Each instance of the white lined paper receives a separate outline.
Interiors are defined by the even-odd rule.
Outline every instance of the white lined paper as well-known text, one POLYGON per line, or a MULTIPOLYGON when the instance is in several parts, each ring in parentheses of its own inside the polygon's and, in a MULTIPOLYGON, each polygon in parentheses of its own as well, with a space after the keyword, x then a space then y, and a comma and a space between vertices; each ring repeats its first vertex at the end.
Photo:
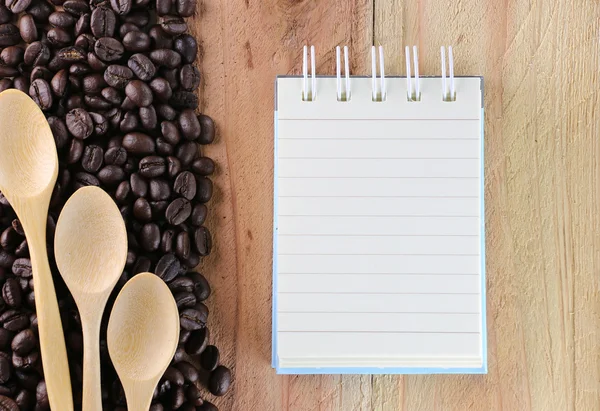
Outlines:
POLYGON ((278 365, 286 367, 480 367, 483 361, 482 286, 481 98, 480 78, 456 78, 457 102, 442 102, 439 94, 440 78, 421 78, 421 102, 408 102, 397 94, 406 86, 400 78, 387 79, 387 101, 374 103, 369 96, 369 78, 354 78, 352 101, 339 103, 336 98, 335 78, 317 78, 320 95, 314 102, 298 102, 297 78, 280 78, 277 83, 276 188, 276 253, 274 257, 277 277, 275 346, 278 365))

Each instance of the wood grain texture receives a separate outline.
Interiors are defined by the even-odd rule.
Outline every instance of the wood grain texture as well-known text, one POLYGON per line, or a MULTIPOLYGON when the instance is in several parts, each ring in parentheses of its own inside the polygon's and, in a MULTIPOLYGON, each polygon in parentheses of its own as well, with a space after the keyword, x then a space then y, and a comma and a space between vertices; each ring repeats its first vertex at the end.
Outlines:
POLYGON ((222 351, 223 363, 233 367, 235 382, 230 394, 214 401, 225 410, 600 410, 600 217, 599 85, 598 81, 600 4, 594 0, 544 2, 540 0, 455 0, 406 2, 398 0, 204 0, 192 28, 202 41, 203 111, 212 116, 218 127, 218 141, 205 152, 219 162, 209 224, 215 236, 215 252, 204 264, 204 271, 215 291, 209 302, 212 339, 222 351), (421 74, 440 75, 439 46, 453 44, 457 74, 485 76, 486 208, 489 375, 481 376, 276 376, 270 365, 271 343, 271 301, 273 126, 274 75, 301 72, 301 49, 304 44, 315 44, 319 74, 334 74, 334 46, 350 45, 352 73, 368 74, 371 44, 383 44, 386 49, 386 73, 404 75, 403 47, 419 45, 421 74))

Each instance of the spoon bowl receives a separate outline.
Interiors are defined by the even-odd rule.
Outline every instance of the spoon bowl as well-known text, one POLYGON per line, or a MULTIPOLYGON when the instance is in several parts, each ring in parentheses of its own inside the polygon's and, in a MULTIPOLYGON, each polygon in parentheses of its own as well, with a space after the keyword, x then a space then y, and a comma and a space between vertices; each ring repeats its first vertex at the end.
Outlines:
POLYGON ((26 236, 32 267, 41 356, 50 406, 52 410, 73 411, 73 405, 69 367, 62 325, 52 275, 49 266, 46 245, 46 227, 49 204, 58 173, 58 161, 56 147, 52 132, 42 112, 29 96, 17 90, 4 90, 0 95, 0 190, 12 206, 20 221, 26 236))
POLYGON ((58 219, 55 234, 55 255, 57 266, 77 305, 81 318, 84 346, 83 383, 82 410, 87 411, 102 411, 102 406, 99 341, 102 316, 108 299, 125 266, 127 254, 127 237, 125 225, 118 207, 107 193, 98 187, 90 186, 78 189, 67 201, 58 219))
POLYGON ((129 411, 147 411, 150 405, 155 387, 174 356, 179 341, 179 313, 171 292, 162 279, 151 273, 141 273, 129 280, 118 295, 110 316, 107 333, 107 344, 110 357, 124 388, 129 411))

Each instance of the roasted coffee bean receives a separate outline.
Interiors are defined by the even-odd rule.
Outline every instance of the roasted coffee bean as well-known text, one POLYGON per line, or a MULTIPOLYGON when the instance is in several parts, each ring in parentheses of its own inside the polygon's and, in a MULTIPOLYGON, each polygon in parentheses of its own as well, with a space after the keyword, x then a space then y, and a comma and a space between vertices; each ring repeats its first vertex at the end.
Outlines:
POLYGON ((132 23, 123 23, 119 28, 119 37, 124 38, 127 33, 134 31, 140 32, 142 30, 141 29, 132 23))
POLYGON ((19 355, 15 352, 13 352, 12 359, 12 363, 15 368, 25 370, 29 370, 34 368, 38 364, 39 360, 39 352, 34 351, 24 356, 19 355))
POLYGON ((202 353, 200 357, 200 363, 203 369, 210 372, 216 369, 219 363, 219 359, 220 355, 217 347, 213 345, 209 345, 202 353))
POLYGON ((130 0, 111 0, 110 3, 113 10, 118 14, 123 16, 128 14, 130 11, 132 7, 132 1, 130 0))
POLYGON ((115 192, 115 199, 117 203, 125 203, 129 196, 131 192, 131 187, 128 181, 122 181, 118 186, 115 192))
MULTIPOLYGON (((169 184, 167 181, 160 179, 154 179, 150 181, 149 193, 150 191, 150 198, 154 201, 163 201, 169 199, 171 195, 171 189, 169 184)), ((165 205, 164 211, 167 207, 165 205)))
POLYGON ((139 126, 139 119, 135 112, 133 111, 129 111, 124 114, 124 115, 119 127, 121 131, 126 133, 134 130, 138 128, 139 126))
POLYGON ((159 77, 152 80, 149 85, 155 96, 159 100, 163 102, 168 102, 172 95, 172 90, 169 83, 164 79, 159 77))
POLYGON ((172 156, 168 156, 167 159, 167 173, 170 178, 172 178, 176 177, 179 173, 181 169, 181 162, 176 157, 172 156))
MULTIPOLYGON (((78 18, 75 24, 74 35, 78 37, 85 34, 90 30, 91 20, 91 16, 89 13, 85 13, 78 18)), ((85 46, 85 50, 89 50, 92 43, 90 40, 86 48, 85 46)), ((77 46, 77 39, 76 44, 77 46)))
POLYGON ((133 214, 136 219, 142 222, 149 222, 152 218, 152 211, 150 205, 146 199, 140 196, 135 202, 133 206, 133 214))
POLYGON ((147 155, 152 154, 155 150, 155 143, 153 139, 149 136, 145 134, 137 132, 127 133, 123 138, 122 145, 129 153, 136 155, 147 155))
POLYGON ((19 19, 18 26, 19 24, 19 29, 21 38, 27 43, 32 43, 38 39, 38 31, 35 22, 33 18, 30 14, 23 14, 19 19))
POLYGON ((92 70, 99 71, 103 71, 107 68, 107 64, 100 59, 97 55, 92 52, 88 52, 87 60, 89 65, 92 70))
POLYGON ((15 78, 14 79, 14 83, 13 81, 14 88, 22 92, 27 94, 28 90, 29 90, 30 84, 29 80, 25 77, 24 76, 20 76, 15 78))
POLYGON ((123 99, 121 95, 117 89, 113 87, 106 87, 101 90, 101 94, 104 99, 114 105, 120 105, 123 99))
POLYGON ((35 395, 33 392, 22 389, 17 394, 15 398, 15 402, 20 410, 25 410, 32 409, 35 405, 36 402, 35 395))
POLYGON ((188 171, 184 171, 179 174, 175 180, 173 188, 174 192, 189 200, 191 200, 195 197, 197 185, 196 180, 193 174, 188 171))
POLYGON ((130 13, 124 16, 123 15, 123 20, 134 24, 139 27, 144 27, 149 23, 150 17, 149 12, 144 10, 139 10, 130 13))
POLYGON ((14 278, 8 278, 2 287, 2 298, 6 304, 10 307, 19 307, 22 302, 22 294, 19 282, 14 278))
POLYGON ((23 240, 15 249, 15 255, 18 257, 25 257, 29 256, 29 254, 28 245, 26 240, 23 240))
POLYGON ((94 175, 84 172, 79 172, 74 175, 74 188, 77 189, 87 186, 100 186, 100 181, 94 175))
POLYGON ((209 378, 208 387, 210 391, 213 395, 220 396, 224 395, 228 391, 231 384, 231 373, 229 369, 223 366, 218 366, 211 374, 209 378))
POLYGON ((175 0, 176 10, 178 15, 182 17, 188 17, 192 16, 195 12, 196 8, 196 0, 175 0))
POLYGON ((185 64, 180 70, 180 84, 183 89, 187 91, 192 91, 196 90, 199 86, 200 82, 200 74, 197 68, 190 64, 185 64))
POLYGON ((179 88, 179 69, 175 68, 171 69, 164 67, 160 70, 159 76, 160 75, 167 80, 172 89, 175 90, 179 88))
POLYGON ((170 105, 166 104, 158 104, 156 107, 157 113, 159 117, 165 120, 169 121, 173 121, 176 117, 177 114, 175 110, 170 105))
POLYGON ((120 147, 113 147, 108 149, 104 155, 104 160, 106 164, 111 165, 116 165, 120 166, 124 164, 127 160, 127 152, 124 148, 120 147))
POLYGON ((139 79, 144 81, 148 81, 155 76, 156 72, 156 68, 151 60, 146 56, 142 54, 138 53, 131 56, 128 61, 128 66, 139 79))
POLYGON ((32 82, 29 90, 29 94, 34 101, 41 109, 45 111, 50 109, 53 103, 52 92, 50 86, 46 80, 39 78, 32 82))
POLYGON ((184 63, 189 64, 193 63, 196 59, 198 46, 196 41, 191 35, 187 34, 183 34, 175 39, 173 46, 176 51, 181 55, 184 63))
MULTIPOLYGON (((84 105, 83 100, 81 95, 70 95, 72 96, 68 97, 66 105, 66 109, 70 111, 71 110, 79 108, 83 108, 84 105)), ((70 76, 70 80, 74 77, 70 76)), ((71 87, 73 87, 73 83, 71 83, 71 87)))
POLYGON ((214 141, 215 135, 215 128, 214 123, 211 117, 201 114, 199 117, 202 132, 200 137, 197 141, 201 144, 210 144, 214 141))
POLYGON ((0 250, 0 267, 7 268, 12 267, 13 264, 16 259, 17 258, 13 255, 4 250, 0 250))
POLYGON ((114 165, 107 165, 98 172, 97 176, 100 181, 101 182, 108 186, 113 187, 119 184, 126 176, 125 171, 121 167, 114 165))
POLYGON ((121 110, 117 108, 113 108, 105 113, 105 115, 108 120, 112 126, 112 127, 117 128, 121 121, 123 114, 121 110))
POLYGON ((171 409, 175 410, 179 410, 184 404, 187 398, 186 399, 186 394, 184 388, 180 386, 176 386, 175 388, 171 390, 170 395, 170 400, 169 402, 171 409))
POLYGON ((30 5, 32 1, 30 0, 6 0, 5 4, 8 9, 14 14, 19 14, 25 11, 30 5))
POLYGON ((208 282, 205 277, 201 274, 196 272, 189 272, 187 275, 192 281, 194 285, 194 292, 198 301, 204 301, 210 296, 211 292, 210 286, 208 282))
POLYGON ((158 50, 153 50, 149 53, 149 57, 152 62, 157 66, 161 66, 166 67, 173 69, 177 67, 181 64, 181 56, 176 51, 168 49, 156 49, 158 50))
POLYGON ((207 207, 203 204, 195 204, 192 209, 192 213, 189 221, 193 226, 197 226, 198 227, 204 224, 205 221, 207 216, 207 207))
POLYGON ((106 7, 101 6, 94 9, 91 14, 90 23, 90 27, 93 35, 98 38, 103 37, 112 37, 115 31, 117 19, 115 13, 110 9, 106 7))
POLYGON ((21 240, 21 237, 15 230, 12 226, 8 226, 0 235, 0 244, 2 248, 9 251, 13 250, 18 245, 21 240))
POLYGON ((47 119, 53 134, 57 148, 60 149, 64 147, 67 143, 69 138, 68 135, 68 131, 65 122, 61 119, 57 117, 52 116, 47 119))
POLYGON ((15 260, 12 264, 12 273, 19 277, 28 279, 32 277, 32 269, 31 262, 29 258, 20 258, 15 260))
POLYGON ((213 174, 215 170, 215 165, 213 160, 207 157, 200 157, 192 162, 191 168, 194 172, 204 176, 207 176, 213 174))
POLYGON ((22 330, 26 328, 30 325, 29 317, 22 313, 12 309, 6 311, 0 315, 0 323, 2 323, 4 328, 8 330, 13 332, 17 332, 22 330))
POLYGON ((191 214, 191 204, 187 199, 183 198, 177 198, 170 203, 165 212, 165 216, 168 223, 174 225, 178 225, 184 222, 191 214))
POLYGON ((173 5, 173 0, 156 0, 156 11, 159 17, 160 16, 164 16, 169 14, 173 5))
POLYGON ((181 139, 181 135, 177 126, 173 122, 167 121, 162 121, 161 124, 161 133, 167 142, 173 145, 175 145, 179 143, 181 139))
POLYGON ((38 383, 38 384, 36 388, 36 397, 38 405, 44 409, 48 409, 49 407, 49 403, 47 390, 45 381, 43 380, 38 383))
POLYGON ((96 145, 88 145, 85 149, 81 159, 82 168, 86 171, 92 173, 96 173, 102 166, 104 154, 103 150, 100 146, 96 145))
POLYGON ((181 372, 184 377, 185 381, 192 384, 196 383, 199 379, 199 373, 197 369, 193 365, 185 361, 175 362, 175 367, 181 372))
POLYGON ((149 86, 145 83, 139 80, 131 80, 127 85, 125 89, 125 93, 128 98, 138 107, 144 107, 148 106, 152 103, 153 99, 152 91, 149 86))
POLYGON ((152 201, 151 200, 150 205, 152 209, 153 215, 162 216, 163 216, 165 211, 168 206, 169 202, 167 201, 152 201))
POLYGON ((173 253, 168 253, 163 256, 158 262, 155 270, 157 275, 166 282, 173 280, 181 271, 181 265, 179 260, 173 253))
POLYGON ((163 380, 167 380, 171 382, 171 384, 178 386, 183 386, 185 383, 185 379, 182 373, 178 369, 173 366, 169 366, 171 367, 168 367, 164 374, 162 378, 163 380))
POLYGON ((72 27, 76 23, 77 19, 71 14, 63 11, 56 11, 50 14, 48 18, 48 22, 55 27, 68 28, 72 27))
MULTIPOLYGON (((152 105, 145 107, 141 107, 139 110, 139 114, 141 125, 147 130, 154 130, 157 126, 158 123, 156 111, 152 105)), ((158 147, 158 139, 156 142, 158 147)))
POLYGON ((181 17, 175 16, 166 15, 159 18, 159 23, 163 30, 168 34, 172 36, 176 36, 185 33, 187 30, 187 25, 181 17))
POLYGON ((30 75, 30 79, 32 82, 37 79, 41 79, 43 80, 50 81, 52 77, 52 73, 49 69, 45 67, 38 66, 33 68, 30 75))
POLYGON ((100 96, 93 96, 85 95, 84 98, 85 104, 89 107, 93 109, 100 110, 106 110, 110 108, 111 108, 111 104, 100 96))
POLYGON ((213 185, 211 180, 205 177, 200 177, 195 180, 197 181, 196 200, 202 203, 208 202, 212 197, 213 189, 213 185))
POLYGON ((201 132, 201 127, 198 119, 194 111, 190 109, 182 111, 178 119, 178 124, 183 136, 189 140, 195 140, 200 136, 201 132))
POLYGON ((127 97, 125 97, 121 105, 121 109, 125 111, 131 111, 137 108, 136 104, 130 99, 127 97))
POLYGON ((0 25, 0 47, 12 46, 17 44, 21 41, 21 37, 18 28, 12 24, 8 23, 0 25))
POLYGON ((48 46, 38 41, 39 42, 34 42, 28 45, 25 51, 24 56, 24 63, 29 66, 40 66, 46 64, 49 60, 51 55, 50 50, 48 46))
POLYGON ((132 192, 138 197, 145 197, 148 192, 148 184, 144 178, 138 173, 133 173, 130 178, 130 184, 132 188, 132 192))
POLYGON ((107 84, 104 79, 104 76, 101 74, 93 74, 83 77, 83 92, 90 94, 99 94, 102 90, 107 84))
POLYGON ((169 253, 173 251, 173 246, 175 234, 175 231, 172 229, 167 229, 163 231, 163 233, 161 239, 160 251, 164 253, 169 253))
POLYGON ((184 231, 178 234, 176 238, 175 252, 178 257, 184 260, 188 259, 190 254, 191 247, 189 234, 184 231))
POLYGON ((198 330, 192 331, 189 339, 185 345, 186 352, 190 355, 198 355, 202 354, 208 345, 209 337, 209 332, 207 327, 198 330))
POLYGON ((156 156, 148 156, 140 160, 139 167, 139 172, 143 177, 148 178, 153 178, 158 177, 162 175, 166 172, 166 162, 164 158, 156 156))
POLYGON ((109 128, 109 123, 107 119, 102 115, 98 113, 90 112, 89 114, 94 124, 94 136, 103 136, 108 132, 109 128))
POLYGON ((113 38, 109 37, 102 37, 97 40, 94 45, 94 51, 97 56, 103 61, 108 62, 119 60, 122 56, 124 52, 124 48, 122 44, 117 40, 113 38))
MULTIPOLYGON (((13 82, 12 80, 7 78, 2 78, 4 79, 0 79, 0 92, 4 91, 10 88, 13 88, 13 82)), ((28 92, 28 88, 30 87, 27 87, 26 93, 28 92)))
POLYGON ((80 139, 85 139, 89 137, 94 130, 94 126, 91 117, 87 111, 81 108, 75 108, 67 113, 66 118, 66 124, 69 131, 75 138, 80 139))
POLYGON ((133 72, 127 67, 119 65, 109 65, 104 73, 104 79, 108 85, 117 89, 124 89, 128 83, 133 77, 133 72))
POLYGON ((0 350, 5 350, 10 346, 14 333, 11 332, 3 328, 0 328, 0 350))
POLYGON ((205 327, 208 315, 208 309, 203 304, 199 304, 196 308, 188 308, 182 311, 180 315, 180 321, 181 327, 187 330, 191 331, 198 330, 205 327))
POLYGON ((194 109, 198 108, 198 97, 194 93, 185 91, 175 91, 169 102, 174 108, 183 109, 189 108, 194 109))
POLYGON ((69 63, 82 62, 86 60, 87 56, 84 50, 76 46, 71 46, 60 49, 57 53, 57 57, 61 60, 69 63))
POLYGON ((37 339, 35 335, 31 329, 26 329, 16 334, 11 343, 11 347, 14 352, 21 356, 24 356, 28 354, 35 348, 37 343, 37 339))
MULTIPOLYGON (((72 43, 73 39, 69 32, 59 27, 54 27, 48 31, 47 35, 47 39, 50 44, 56 48, 65 47, 72 43)), ((59 60, 53 64, 63 63, 65 60, 57 59, 59 60)), ((49 67, 53 67, 53 65, 49 65, 49 67)), ((63 66, 59 68, 64 68, 63 66)))
POLYGON ((67 159, 68 164, 72 164, 77 163, 80 159, 83 153, 84 147, 83 141, 79 139, 72 139, 69 148, 67 159))
POLYGON ((150 47, 151 40, 149 36, 145 33, 140 31, 129 31, 123 38, 123 45, 127 51, 136 52, 140 52, 147 51, 150 47))
POLYGON ((0 77, 13 77, 18 75, 19 73, 18 69, 16 68, 3 65, 0 65, 0 77))
POLYGON ((150 271, 151 265, 152 264, 150 260, 146 257, 140 257, 136 262, 133 268, 133 273, 136 274, 142 272, 146 272, 150 271))
MULTIPOLYGON (((164 411, 164 408, 161 403, 151 404, 149 411, 164 411)), ((123 410, 117 410, 120 411, 125 411, 123 410)))
POLYGON ((27 10, 28 13, 32 15, 37 23, 44 23, 48 22, 50 16, 55 10, 53 6, 44 0, 34 0, 30 6, 27 10))
POLYGON ((76 16, 80 16, 90 12, 89 6, 87 2, 82 0, 68 0, 63 3, 64 10, 76 16))
POLYGON ((24 52, 24 48, 17 46, 10 46, 3 49, 0 54, 0 64, 8 66, 16 66, 22 62, 23 62, 24 52))
POLYGON ((50 84, 53 92, 57 96, 62 98, 65 94, 68 86, 68 75, 67 71, 63 69, 56 73, 52 79, 50 84))
POLYGON ((195 142, 191 141, 187 141, 187 142, 180 144, 177 149, 176 154, 182 165, 182 166, 187 167, 197 158, 198 154, 198 146, 195 142))
POLYGON ((9 22, 12 20, 13 16, 12 12, 5 6, 4 2, 0 2, 0 24, 4 24, 9 22))
MULTIPOLYGON (((18 411, 21 409, 27 409, 25 408, 20 408, 18 404, 15 401, 8 397, 4 395, 0 395, 0 409, 3 411, 18 411)), ((10 375, 10 371, 8 370, 5 372, 9 375, 10 375)))
POLYGON ((197 252, 202 256, 206 256, 210 254, 212 246, 212 239, 210 233, 206 227, 203 226, 198 228, 194 232, 194 242, 197 252))
POLYGON ((141 247, 146 251, 151 252, 155 251, 159 248, 160 244, 160 230, 157 224, 152 223, 148 223, 143 226, 141 230, 139 239, 141 247))

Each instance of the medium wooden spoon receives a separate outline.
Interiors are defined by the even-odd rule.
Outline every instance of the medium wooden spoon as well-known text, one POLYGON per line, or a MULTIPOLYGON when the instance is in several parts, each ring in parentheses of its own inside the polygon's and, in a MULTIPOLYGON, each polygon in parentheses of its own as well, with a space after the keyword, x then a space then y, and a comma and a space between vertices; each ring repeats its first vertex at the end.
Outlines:
POLYGON ((171 292, 163 280, 151 273, 141 273, 129 280, 120 292, 116 300, 110 316, 107 333, 107 344, 110 357, 124 388, 129 411, 145 411, 149 409, 155 388, 171 361, 177 348, 180 327, 178 310, 171 292))
POLYGON ((58 219, 55 235, 55 256, 58 268, 76 303, 80 314, 83 334, 84 349, 82 411, 102 411, 101 377, 99 344, 101 319, 108 299, 125 266, 127 254, 127 235, 123 218, 117 206, 108 194, 98 187, 91 186, 78 189, 66 203, 58 219))
POLYGON ((50 406, 52 410, 69 411, 73 410, 72 391, 64 337, 53 280, 49 266, 46 245, 46 228, 49 203, 58 173, 57 151, 51 130, 42 112, 29 96, 17 90, 10 90, 0 92, 0 190, 7 199, 16 213, 23 227, 27 240, 30 253, 33 275, 41 355, 50 406))

